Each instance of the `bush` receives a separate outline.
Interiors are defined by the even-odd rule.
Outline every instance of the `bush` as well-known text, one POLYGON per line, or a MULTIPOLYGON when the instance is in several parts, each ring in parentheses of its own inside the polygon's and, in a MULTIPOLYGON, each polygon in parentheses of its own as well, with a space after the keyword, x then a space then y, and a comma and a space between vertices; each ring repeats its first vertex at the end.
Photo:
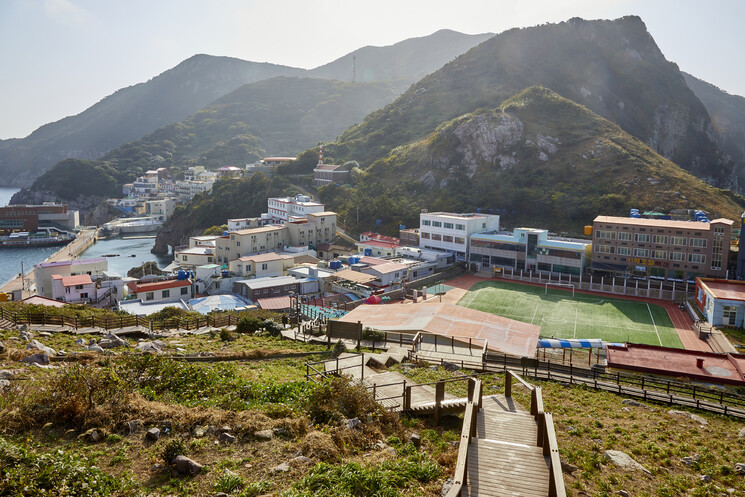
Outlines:
POLYGON ((186 455, 187 451, 186 446, 184 442, 181 438, 175 438, 168 441, 164 446, 161 452, 161 457, 166 466, 170 466, 172 462, 177 456, 182 455, 186 455))
POLYGON ((282 326, 275 322, 271 320, 264 320, 264 328, 271 336, 276 337, 281 336, 282 326))
POLYGON ((222 492, 230 494, 245 487, 245 482, 240 476, 228 470, 224 470, 224 471, 213 487, 216 492, 222 492))
POLYGON ((372 399, 371 395, 364 386, 354 383, 346 377, 334 377, 321 384, 309 395, 306 408, 312 421, 319 424, 323 424, 347 418, 364 418, 366 414, 381 410, 380 405, 372 399))
POLYGON ((241 333, 253 333, 263 328, 264 326, 264 321, 261 319, 253 317, 242 317, 238 320, 236 328, 236 332, 241 333))
POLYGON ((234 335, 231 331, 226 328, 222 328, 220 331, 220 339, 223 341, 227 342, 235 340, 235 336, 234 335))

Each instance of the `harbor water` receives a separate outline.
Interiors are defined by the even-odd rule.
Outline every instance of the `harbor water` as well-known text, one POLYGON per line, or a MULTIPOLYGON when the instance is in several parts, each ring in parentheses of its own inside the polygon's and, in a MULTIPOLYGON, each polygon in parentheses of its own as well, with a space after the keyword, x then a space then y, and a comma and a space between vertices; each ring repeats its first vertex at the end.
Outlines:
MULTIPOLYGON (((156 261, 161 269, 172 262, 172 256, 159 257, 149 253, 154 243, 154 238, 109 238, 111 239, 100 240, 81 254, 80 258, 100 257, 106 255, 117 255, 113 257, 107 257, 109 271, 117 273, 124 277, 129 269, 143 264, 149 261, 156 261)), ((17 248, 6 248, 0 249, 0 285, 6 282, 20 273, 23 265, 23 271, 27 272, 63 247, 57 246, 49 247, 17 248)), ((20 189, 12 187, 0 187, 0 206, 6 206, 13 194, 20 189)))

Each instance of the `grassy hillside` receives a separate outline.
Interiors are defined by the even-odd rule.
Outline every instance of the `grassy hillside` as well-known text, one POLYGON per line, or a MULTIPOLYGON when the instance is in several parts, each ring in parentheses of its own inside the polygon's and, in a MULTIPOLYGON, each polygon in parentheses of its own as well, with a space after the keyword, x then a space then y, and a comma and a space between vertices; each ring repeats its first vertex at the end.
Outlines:
POLYGON ((667 61, 638 17, 631 16, 611 21, 587 21, 576 19, 561 23, 506 31, 484 42, 420 81, 390 105, 371 114, 362 123, 343 134, 339 141, 340 149, 346 150, 345 158, 358 160, 364 165, 386 156, 393 148, 425 137, 443 122, 469 112, 494 108, 505 99, 529 86, 541 85, 587 107, 596 113, 618 124, 623 129, 682 167, 722 185, 730 185, 731 165, 721 157, 709 135, 711 124, 705 108, 687 86, 676 65, 667 61))
MULTIPOLYGON (((374 404, 363 390, 338 379, 319 385, 305 381, 304 361, 321 359, 324 347, 284 341, 270 337, 225 333, 163 338, 167 353, 214 354, 216 362, 195 362, 128 351, 104 357, 83 351, 80 360, 55 361, 53 369, 20 367, 19 358, 31 353, 13 345, 18 332, 0 330, 0 339, 9 346, 0 356, 0 369, 14 372, 0 399, 0 494, 24 496, 53 495, 83 497, 103 495, 133 496, 148 495, 206 496, 221 492, 244 497, 263 495, 298 497, 438 496, 445 480, 454 473, 461 420, 447 416, 440 427, 427 420, 390 415, 374 404), (185 455, 203 466, 195 475, 181 475, 168 463, 176 455, 185 455), (357 416, 362 422, 359 428, 349 429, 345 420, 357 416), (145 430, 159 428, 158 440, 147 440, 145 430), (406 442, 412 432, 420 435, 421 447, 406 442), (235 437, 231 443, 221 436, 223 430, 235 437), (311 354, 292 358, 293 353, 311 354)), ((564 479, 569 495, 611 496, 622 490, 638 497, 711 497, 745 492, 745 481, 733 467, 745 457, 738 434, 743 422, 697 411, 707 425, 667 412, 671 407, 646 403, 634 406, 624 404, 621 396, 578 387, 540 381, 546 411, 553 413, 561 459, 567 464, 564 479), (649 470, 650 474, 620 469, 603 458, 604 450, 623 450, 649 470)), ((403 373, 421 384, 464 374, 419 364, 403 373)), ((81 349, 70 334, 40 338, 47 345, 79 354, 81 349)), ((482 376, 487 394, 504 392, 504 381, 501 375, 482 376)), ((466 396, 465 382, 449 382, 445 389, 456 396, 466 396)), ((523 406, 530 405, 524 390, 517 385, 513 393, 523 406)))
POLYGON ((502 213, 503 224, 510 226, 527 225, 577 233, 598 214, 626 215, 630 207, 667 211, 676 208, 699 208, 709 211, 711 218, 721 216, 737 219, 745 204, 742 198, 728 191, 714 188, 686 172, 611 122, 545 88, 532 87, 507 100, 497 109, 462 116, 444 123, 424 139, 393 149, 390 154, 367 169, 356 187, 324 187, 320 193, 321 199, 352 228, 367 229, 379 218, 388 232, 395 232, 399 224, 418 225, 419 210, 473 211, 481 207, 502 213), (360 222, 356 224, 358 205, 360 222))

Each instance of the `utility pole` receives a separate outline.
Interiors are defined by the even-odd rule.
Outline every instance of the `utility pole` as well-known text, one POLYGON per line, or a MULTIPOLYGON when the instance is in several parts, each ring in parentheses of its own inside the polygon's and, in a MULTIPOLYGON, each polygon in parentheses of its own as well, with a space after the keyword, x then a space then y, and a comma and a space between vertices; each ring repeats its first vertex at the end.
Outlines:
POLYGON ((25 282, 24 265, 22 260, 21 263, 21 273, 22 285, 22 289, 21 298, 23 298, 23 292, 25 289, 25 282))

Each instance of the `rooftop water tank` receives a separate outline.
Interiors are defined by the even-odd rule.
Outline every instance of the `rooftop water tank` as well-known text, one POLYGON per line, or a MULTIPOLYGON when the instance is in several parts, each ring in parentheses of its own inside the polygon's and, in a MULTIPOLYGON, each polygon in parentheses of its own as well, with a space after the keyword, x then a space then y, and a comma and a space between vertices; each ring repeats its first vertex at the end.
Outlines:
POLYGON ((365 248, 364 251, 364 255, 367 256, 372 256, 372 249, 370 248, 365 248))
POLYGON ((187 277, 186 272, 183 270, 179 270, 177 274, 177 279, 181 281, 185 280, 187 277))
POLYGON ((225 270, 224 269, 221 273, 223 278, 229 278, 230 274, 229 271, 225 270))

